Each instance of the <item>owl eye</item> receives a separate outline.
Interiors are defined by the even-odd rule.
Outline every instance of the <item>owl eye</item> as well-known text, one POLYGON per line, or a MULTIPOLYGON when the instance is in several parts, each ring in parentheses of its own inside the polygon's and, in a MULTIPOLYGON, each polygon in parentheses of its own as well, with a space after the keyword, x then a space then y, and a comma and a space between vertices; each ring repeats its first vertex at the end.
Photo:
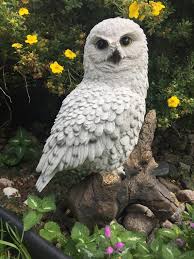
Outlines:
POLYGON ((106 49, 108 46, 108 42, 106 40, 102 39, 98 40, 96 43, 96 47, 101 50, 106 49))
POLYGON ((120 39, 120 44, 124 46, 128 46, 131 42, 132 41, 130 37, 129 36, 125 36, 120 39))

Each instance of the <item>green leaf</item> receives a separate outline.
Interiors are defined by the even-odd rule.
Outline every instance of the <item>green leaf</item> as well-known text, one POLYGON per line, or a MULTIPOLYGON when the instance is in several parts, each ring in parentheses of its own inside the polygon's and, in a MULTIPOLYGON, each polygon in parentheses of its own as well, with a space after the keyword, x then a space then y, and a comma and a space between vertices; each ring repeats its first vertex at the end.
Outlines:
POLYGON ((40 206, 41 208, 42 200, 40 198, 34 195, 29 195, 27 199, 27 204, 31 209, 35 209, 37 210, 40 206))
POLYGON ((25 151, 26 150, 22 148, 19 146, 15 146, 17 147, 9 146, 11 147, 7 147, 4 154, 3 155, 3 163, 9 166, 14 166, 18 164, 22 159, 24 155, 25 151))
POLYGON ((35 225, 40 222, 41 218, 42 218, 43 214, 36 211, 29 211, 28 213, 24 215, 23 220, 24 227, 24 231, 26 231, 30 229, 35 225))
POLYGON ((144 241, 143 237, 142 236, 142 235, 137 234, 130 231, 126 231, 125 235, 125 239, 124 237, 123 239, 124 235, 122 235, 122 240, 125 240, 126 245, 132 249, 136 248, 137 243, 140 242, 144 241))
POLYGON ((54 196, 48 196, 43 198, 41 203, 41 207, 37 208, 38 211, 43 212, 47 212, 54 211, 56 210, 56 206, 54 196))
POLYGON ((151 242, 150 246, 151 250, 155 253, 157 253, 159 250, 161 246, 162 242, 161 240, 155 239, 151 242))
POLYGON ((157 235, 163 238, 164 236, 164 238, 173 239, 177 238, 178 236, 175 230, 174 229, 170 229, 162 228, 164 229, 159 229, 157 233, 157 235))
POLYGON ((179 255, 179 259, 193 259, 194 257, 194 250, 190 251, 188 251, 184 253, 180 256, 179 255))
POLYGON ((137 246, 137 252, 143 255, 150 253, 149 252, 149 250, 146 244, 147 243, 138 243, 137 246))
POLYGON ((82 250, 84 253, 84 255, 88 256, 85 258, 96 258, 96 259, 99 257, 95 256, 97 255, 93 253, 89 250, 83 247, 82 250))
POLYGON ((133 259, 133 257, 131 253, 129 251, 127 254, 123 255, 121 255, 121 258, 124 259, 133 259))
POLYGON ((83 239, 83 241, 89 237, 89 229, 84 225, 78 222, 76 222, 72 230, 71 234, 71 238, 74 240, 79 240, 83 239))
POLYGON ((45 224, 44 229, 41 229, 39 233, 40 233, 40 237, 41 236, 47 240, 50 241, 52 241, 56 239, 61 235, 61 231, 59 225, 57 223, 50 221, 45 224))
POLYGON ((186 208, 190 215, 192 215, 192 213, 194 210, 194 209, 190 204, 186 204, 186 208))
POLYGON ((177 225, 173 225, 172 230, 175 232, 176 236, 177 237, 181 235, 182 235, 182 231, 177 225))
POLYGON ((76 248, 76 244, 70 237, 67 242, 63 248, 64 254, 68 255, 69 256, 73 256, 71 257, 78 259, 76 258, 80 258, 79 255, 79 254, 76 248))
POLYGON ((162 248, 162 255, 163 259, 174 259, 175 258, 173 254, 173 249, 169 246, 167 245, 163 245, 162 248))

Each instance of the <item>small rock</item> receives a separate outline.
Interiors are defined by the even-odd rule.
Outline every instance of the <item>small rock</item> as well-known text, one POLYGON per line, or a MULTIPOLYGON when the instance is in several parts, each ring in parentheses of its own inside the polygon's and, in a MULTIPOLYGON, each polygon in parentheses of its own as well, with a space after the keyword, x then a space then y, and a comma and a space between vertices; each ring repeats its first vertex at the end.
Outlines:
POLYGON ((158 221, 157 220, 154 215, 150 209, 142 205, 138 204, 134 204, 134 205, 129 206, 127 210, 127 214, 124 218, 123 223, 124 227, 128 230, 142 232, 146 234, 147 235, 149 235, 155 227, 158 221))
POLYGON ((4 195, 8 197, 8 198, 15 197, 21 197, 18 190, 15 188, 11 187, 7 187, 3 189, 3 191, 4 195))
POLYGON ((160 161, 158 164, 158 167, 154 169, 151 173, 151 174, 159 177, 160 176, 165 176, 169 174, 169 163, 168 163, 164 161, 160 161))
POLYGON ((166 228, 171 229, 173 225, 173 223, 168 220, 167 220, 162 223, 162 227, 166 228))
POLYGON ((182 222, 182 213, 184 212, 185 208, 185 204, 183 203, 181 203, 178 208, 176 212, 172 215, 170 219, 172 222, 176 222, 177 224, 181 224, 182 222))
POLYGON ((10 180, 6 178, 0 178, 0 187, 11 187, 13 184, 14 183, 10 180))
POLYGON ((176 195, 177 199, 181 202, 186 202, 193 203, 194 205, 194 191, 190 190, 180 190, 176 195))

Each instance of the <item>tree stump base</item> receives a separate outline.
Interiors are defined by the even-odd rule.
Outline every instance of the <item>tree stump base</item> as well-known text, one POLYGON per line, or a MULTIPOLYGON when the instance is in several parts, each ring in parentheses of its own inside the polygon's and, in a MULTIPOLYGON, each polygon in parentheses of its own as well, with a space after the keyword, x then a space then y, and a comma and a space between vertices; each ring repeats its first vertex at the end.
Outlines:
POLYGON ((112 173, 100 174, 91 174, 78 184, 74 185, 68 192, 68 206, 76 219, 91 228, 96 225, 103 227, 114 219, 116 219, 128 229, 142 231, 148 235, 157 224, 166 220, 175 221, 179 220, 181 210, 184 210, 176 197, 176 193, 180 188, 167 181, 162 178, 160 180, 154 175, 157 175, 157 170, 162 170, 155 161, 153 157, 151 148, 156 127, 156 114, 154 110, 150 110, 147 114, 142 128, 140 134, 138 143, 125 164, 126 177, 123 180, 121 176, 112 173))

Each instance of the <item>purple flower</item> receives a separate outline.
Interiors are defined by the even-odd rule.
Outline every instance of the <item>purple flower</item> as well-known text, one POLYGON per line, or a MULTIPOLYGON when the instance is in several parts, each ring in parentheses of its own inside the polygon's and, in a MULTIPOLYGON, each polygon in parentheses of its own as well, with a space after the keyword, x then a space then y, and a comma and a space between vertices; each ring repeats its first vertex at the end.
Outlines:
POLYGON ((185 241, 183 239, 179 238, 178 237, 175 241, 178 247, 179 245, 180 248, 184 247, 185 243, 185 241))
POLYGON ((116 250, 117 248, 118 250, 122 249, 125 245, 125 244, 121 242, 117 242, 117 244, 116 242, 114 246, 116 250))
POLYGON ((104 234, 106 238, 110 238, 111 236, 111 230, 109 226, 105 226, 104 233, 104 234))
POLYGON ((191 228, 194 228, 194 222, 191 222, 190 225, 191 228))
POLYGON ((109 255, 111 255, 114 251, 114 249, 110 246, 106 248, 105 253, 109 255))

